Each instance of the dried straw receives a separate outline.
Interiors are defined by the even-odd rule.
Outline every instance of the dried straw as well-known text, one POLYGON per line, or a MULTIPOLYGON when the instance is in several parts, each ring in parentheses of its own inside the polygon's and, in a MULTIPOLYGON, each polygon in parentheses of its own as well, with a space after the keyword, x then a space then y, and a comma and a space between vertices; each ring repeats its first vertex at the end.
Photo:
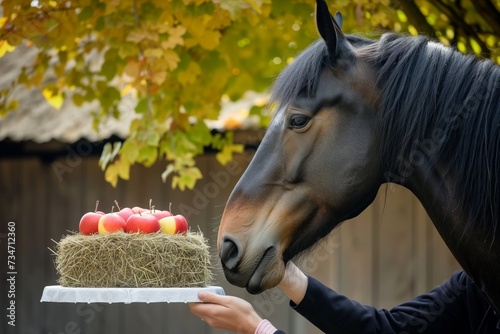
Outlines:
POLYGON ((84 235, 78 234, 66 236, 57 243, 54 253, 56 256, 55 265, 60 277, 58 281, 61 285, 71 287, 201 287, 210 285, 212 278, 212 274, 209 268, 210 264, 209 247, 201 232, 197 233, 189 232, 185 235, 147 234, 117 232, 105 235, 84 235))

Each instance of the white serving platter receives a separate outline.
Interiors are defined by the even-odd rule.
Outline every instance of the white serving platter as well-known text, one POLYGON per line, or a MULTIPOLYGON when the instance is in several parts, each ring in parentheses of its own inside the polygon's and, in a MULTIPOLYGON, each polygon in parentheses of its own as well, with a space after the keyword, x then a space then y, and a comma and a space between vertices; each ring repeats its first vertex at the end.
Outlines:
POLYGON ((175 303, 202 302, 198 297, 198 292, 203 291, 209 291, 221 295, 225 295, 224 288, 217 286, 212 286, 192 288, 92 288, 64 287, 59 285, 45 286, 40 302, 75 303, 123 303, 127 304, 134 303, 175 303))

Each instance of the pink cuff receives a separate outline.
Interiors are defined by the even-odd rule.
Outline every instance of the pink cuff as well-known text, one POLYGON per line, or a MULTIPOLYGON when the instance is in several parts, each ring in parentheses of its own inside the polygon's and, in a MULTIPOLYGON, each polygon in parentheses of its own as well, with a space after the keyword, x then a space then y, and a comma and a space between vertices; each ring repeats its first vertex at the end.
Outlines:
POLYGON ((255 331, 255 334, 272 334, 276 332, 277 328, 274 327, 268 320, 264 319, 259 323, 255 331))

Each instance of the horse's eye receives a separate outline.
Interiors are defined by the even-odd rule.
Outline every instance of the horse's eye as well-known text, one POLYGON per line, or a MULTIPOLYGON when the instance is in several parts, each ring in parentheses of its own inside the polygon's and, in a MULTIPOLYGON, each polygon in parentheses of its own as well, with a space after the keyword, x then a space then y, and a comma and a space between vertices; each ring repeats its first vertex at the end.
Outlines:
POLYGON ((306 126, 308 123, 310 119, 310 118, 304 115, 299 114, 295 114, 291 116, 290 121, 289 127, 293 129, 300 129, 306 126))

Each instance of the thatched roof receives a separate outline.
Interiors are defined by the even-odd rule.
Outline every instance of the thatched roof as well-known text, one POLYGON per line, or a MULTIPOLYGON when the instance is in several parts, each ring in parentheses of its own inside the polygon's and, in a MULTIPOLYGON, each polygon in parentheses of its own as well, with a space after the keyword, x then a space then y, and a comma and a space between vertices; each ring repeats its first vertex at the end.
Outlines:
MULTIPOLYGON (((135 116, 133 110, 135 102, 130 99, 121 106, 122 115, 120 119, 106 119, 97 133, 92 127, 92 111, 98 110, 98 102, 87 103, 80 107, 75 106, 70 98, 66 98, 59 111, 47 103, 40 90, 34 89, 27 90, 23 87, 17 87, 14 92, 14 97, 20 101, 19 109, 9 114, 6 118, 0 120, 0 141, 8 138, 14 141, 33 141, 39 143, 55 140, 66 143, 71 143, 83 138, 92 141, 97 141, 116 135, 122 137, 127 135, 130 122, 135 116)), ((22 67, 30 64, 35 60, 36 48, 23 46, 0 58, 0 70, 2 74, 0 78, 0 87, 6 87, 19 73, 22 67)))
MULTIPOLYGON (((17 142, 22 141, 32 141, 38 143, 43 143, 54 140, 64 143, 73 143, 80 139, 86 139, 90 141, 98 141, 109 138, 113 135, 123 138, 127 136, 130 123, 138 115, 133 111, 136 101, 131 97, 124 100, 119 107, 121 114, 119 119, 109 117, 100 124, 98 131, 94 130, 92 126, 92 112, 99 109, 98 101, 87 103, 80 107, 75 106, 70 98, 66 98, 61 108, 58 110, 49 105, 40 91, 35 89, 27 90, 23 87, 17 87, 13 96, 21 102, 18 110, 9 114, 6 118, 0 120, 0 141, 7 139, 17 142)), ((0 89, 7 86, 19 73, 22 67, 32 63, 37 52, 36 48, 21 46, 14 51, 3 56, 0 60, 0 89)), ((255 120, 249 119, 247 111, 255 101, 262 98, 262 94, 250 93, 243 100, 235 103, 223 102, 222 107, 221 119, 209 122, 209 126, 218 129, 224 128, 228 116, 234 119, 244 128, 255 127, 255 120)))

